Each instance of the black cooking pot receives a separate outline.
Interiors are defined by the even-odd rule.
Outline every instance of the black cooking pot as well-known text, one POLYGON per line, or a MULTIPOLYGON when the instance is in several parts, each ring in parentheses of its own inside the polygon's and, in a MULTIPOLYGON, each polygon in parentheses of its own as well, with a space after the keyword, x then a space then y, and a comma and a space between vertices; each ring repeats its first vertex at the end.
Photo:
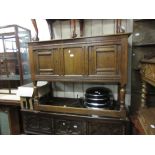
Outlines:
POLYGON ((107 107, 111 107, 113 103, 113 96, 111 90, 107 88, 103 87, 90 87, 92 88, 88 88, 86 91, 85 96, 85 105, 88 107, 103 108, 107 107))

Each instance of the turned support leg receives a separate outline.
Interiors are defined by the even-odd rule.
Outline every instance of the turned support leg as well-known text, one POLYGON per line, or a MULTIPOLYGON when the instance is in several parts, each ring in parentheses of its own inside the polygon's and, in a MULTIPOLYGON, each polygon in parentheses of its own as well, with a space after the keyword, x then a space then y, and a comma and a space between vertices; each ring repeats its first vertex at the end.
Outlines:
POLYGON ((34 83, 33 81, 34 89, 34 108, 38 106, 39 100, 38 94, 37 81, 35 81, 34 83))
POLYGON ((146 83, 145 81, 142 81, 142 85, 141 94, 141 108, 144 108, 146 105, 146 97, 147 92, 146 88, 147 90, 146 83))
POLYGON ((29 100, 30 110, 33 110, 33 106, 32 99, 30 97, 29 100))
POLYGON ((119 95, 120 105, 120 110, 124 110, 125 108, 125 87, 120 87, 119 91, 119 95))

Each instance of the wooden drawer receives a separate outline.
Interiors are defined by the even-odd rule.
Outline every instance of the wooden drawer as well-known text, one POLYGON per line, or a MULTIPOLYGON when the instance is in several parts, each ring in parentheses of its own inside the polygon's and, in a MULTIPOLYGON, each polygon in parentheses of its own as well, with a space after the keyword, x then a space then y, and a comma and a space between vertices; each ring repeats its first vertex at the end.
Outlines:
POLYGON ((119 135, 126 134, 126 123, 122 123, 120 120, 119 122, 115 121, 117 122, 109 120, 107 121, 94 121, 88 122, 88 134, 91 135, 119 135))
POLYGON ((26 115, 25 113, 23 116, 24 129, 25 133, 40 134, 53 134, 53 121, 51 117, 46 115, 40 115, 29 113, 26 115))
POLYGON ((55 129, 55 134, 59 134, 59 135, 63 134, 72 135, 80 135, 85 134, 85 122, 78 120, 80 121, 75 120, 63 119, 55 119, 54 123, 55 129))

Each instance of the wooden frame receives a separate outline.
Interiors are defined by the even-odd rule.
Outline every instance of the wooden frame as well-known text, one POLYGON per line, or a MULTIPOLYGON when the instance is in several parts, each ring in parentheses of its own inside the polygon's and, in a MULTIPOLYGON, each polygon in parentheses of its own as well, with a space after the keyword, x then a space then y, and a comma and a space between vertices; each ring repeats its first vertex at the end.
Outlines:
MULTIPOLYGON (((34 110, 43 111, 59 112, 64 113, 68 113, 86 115, 94 115, 111 117, 124 118, 126 117, 125 102, 125 89, 127 81, 128 48, 128 39, 129 33, 126 33, 122 34, 108 35, 96 37, 89 37, 72 39, 56 40, 51 41, 33 42, 29 43, 29 48, 30 62, 32 79, 34 83, 35 95, 35 97, 34 110), (78 81, 87 82, 100 82, 105 83, 118 84, 119 85, 118 96, 120 106, 120 110, 114 110, 98 109, 94 110, 94 109, 83 108, 63 107, 59 106, 43 105, 39 104, 39 102, 37 92, 37 88, 36 84, 38 80, 44 80, 54 82, 52 81, 80 82, 78 81), (34 51, 49 50, 55 48, 59 49, 60 54, 62 52, 63 52, 63 48, 66 48, 79 47, 79 46, 86 50, 82 50, 81 52, 85 52, 84 57, 85 63, 85 73, 80 75, 66 75, 64 70, 63 69, 63 74, 57 75, 50 74, 46 75, 37 74, 35 70, 35 58, 34 51), (88 52, 91 52, 90 47, 111 47, 113 46, 119 51, 114 54, 115 58, 114 59, 116 60, 115 64, 117 67, 117 71, 112 74, 111 73, 111 69, 109 72, 107 71, 99 75, 94 72, 94 75, 89 74, 89 70, 90 64, 88 63, 91 63, 93 58, 96 61, 95 57, 89 58, 90 53, 88 52)), ((61 59, 60 68, 65 65, 63 63, 64 58, 64 54, 62 53, 61 56, 60 61, 61 59)), ((77 61, 80 63, 81 59, 77 61)))

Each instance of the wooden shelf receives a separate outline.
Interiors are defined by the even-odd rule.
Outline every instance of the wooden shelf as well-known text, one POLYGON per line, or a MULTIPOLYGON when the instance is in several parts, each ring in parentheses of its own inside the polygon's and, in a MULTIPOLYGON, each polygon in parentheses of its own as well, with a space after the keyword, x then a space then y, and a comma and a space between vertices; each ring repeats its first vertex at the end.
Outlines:
POLYGON ((155 43, 144 43, 142 44, 134 44, 131 46, 136 47, 144 47, 155 46, 155 43))
POLYGON ((35 106, 37 110, 45 111, 56 112, 63 113, 67 113, 87 115, 108 116, 106 117, 118 117, 120 118, 125 117, 124 112, 120 111, 120 109, 117 105, 115 101, 113 107, 103 108, 89 108, 84 105, 84 101, 80 101, 76 99, 68 98, 58 98, 54 97, 56 98, 51 98, 51 100, 49 99, 45 99, 45 101, 42 101, 42 105, 41 103, 35 106))

